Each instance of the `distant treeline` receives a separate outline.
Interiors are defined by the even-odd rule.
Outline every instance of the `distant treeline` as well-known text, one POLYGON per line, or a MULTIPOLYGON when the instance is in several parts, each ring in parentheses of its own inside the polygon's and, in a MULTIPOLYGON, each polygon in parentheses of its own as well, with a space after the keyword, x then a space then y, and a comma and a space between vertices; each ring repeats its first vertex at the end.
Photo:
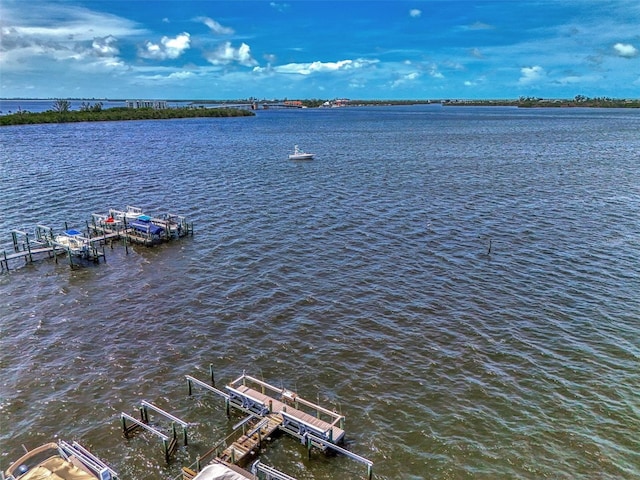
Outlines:
POLYGON ((104 109, 94 106, 89 108, 77 111, 65 110, 51 110, 44 112, 33 113, 26 111, 19 111, 12 114, 0 116, 0 125, 4 126, 9 125, 79 122, 114 121, 161 119, 192 118, 199 117, 226 117, 255 116, 253 111, 234 108, 175 108, 161 109, 141 108, 137 109, 122 107, 108 108, 104 109))
POLYGON ((616 99, 605 97, 594 97, 592 98, 581 95, 577 95, 574 99, 547 99, 536 97, 525 97, 523 96, 516 100, 443 100, 441 104, 452 106, 512 106, 524 108, 545 107, 582 107, 605 108, 640 108, 640 100, 636 99, 616 99))
POLYGON ((389 106, 396 105, 401 106, 433 104, 438 104, 442 102, 439 100, 349 100, 349 106, 389 106))
MULTIPOLYGON (((592 98, 580 95, 572 99, 548 99, 533 97, 521 97, 517 99, 507 99, 457 100, 452 99, 412 100, 350 100, 345 105, 352 106, 378 106, 401 105, 440 104, 447 106, 508 106, 525 108, 540 107, 585 107, 608 108, 640 108, 640 99, 616 99, 605 97, 596 97, 592 98)), ((316 107, 321 106, 324 102, 320 100, 307 101, 303 100, 302 102, 305 106, 312 107, 316 107)))

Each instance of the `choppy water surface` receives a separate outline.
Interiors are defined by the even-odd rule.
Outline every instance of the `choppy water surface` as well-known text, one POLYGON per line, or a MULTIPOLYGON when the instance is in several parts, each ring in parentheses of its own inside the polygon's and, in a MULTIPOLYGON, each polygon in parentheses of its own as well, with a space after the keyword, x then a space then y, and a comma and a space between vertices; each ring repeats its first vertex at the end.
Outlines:
MULTIPOLYGON (((114 466, 125 480, 167 479, 230 431, 222 400, 202 393, 188 398, 184 374, 205 378, 212 363, 219 383, 229 381, 244 371, 345 413, 348 448, 372 460, 377 479, 595 479, 640 479, 640 112, 619 110, 538 110, 420 107, 260 111, 256 117, 7 127, 0 128, 2 177, 0 228, 2 248, 9 248, 11 228, 84 226, 91 214, 135 204, 150 213, 174 212, 186 215, 195 225, 195 237, 153 248, 106 249, 107 263, 71 270, 67 264, 44 260, 0 276, 2 353, 0 463, 3 469, 21 453, 21 443, 32 447, 56 437, 80 440, 114 466), (144 398, 191 422, 191 444, 169 468, 164 465, 160 441, 144 434, 127 442, 120 433, 119 412, 134 413, 144 398), (295 143, 317 154, 315 161, 294 163, 285 159, 295 143)), ((307 459, 304 447, 283 437, 269 446, 262 459, 300 479, 365 478, 366 468, 344 457, 307 459)))

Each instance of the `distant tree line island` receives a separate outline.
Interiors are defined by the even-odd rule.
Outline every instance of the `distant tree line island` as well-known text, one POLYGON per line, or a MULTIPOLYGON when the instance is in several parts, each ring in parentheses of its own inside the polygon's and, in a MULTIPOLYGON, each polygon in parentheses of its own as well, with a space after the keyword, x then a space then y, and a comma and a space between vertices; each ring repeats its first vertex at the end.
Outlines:
POLYGON ((523 108, 548 107, 556 108, 565 107, 617 108, 640 108, 640 99, 617 99, 606 97, 595 97, 591 98, 583 95, 578 95, 571 99, 546 99, 538 97, 522 96, 515 100, 443 100, 441 104, 446 105, 488 106, 513 106, 523 108))
MULTIPOLYGON (((348 106, 371 106, 433 104, 440 104, 444 106, 507 106, 524 108, 547 107, 581 107, 604 108, 640 108, 640 99, 617 99, 605 97, 596 97, 592 98, 581 95, 577 95, 574 99, 547 99, 536 97, 527 97, 523 96, 517 99, 473 99, 469 100, 459 99, 417 100, 349 100, 348 106)), ((308 106, 321 106, 315 100, 310 103, 302 102, 308 106)))
MULTIPOLYGON (((78 110, 71 110, 71 101, 64 99, 55 99, 51 109, 44 112, 32 112, 21 110, 5 115, 0 115, 0 126, 30 124, 81 122, 139 120, 208 117, 229 117, 254 116, 252 109, 258 109, 260 104, 274 103, 301 108, 378 106, 437 104, 444 106, 507 106, 523 108, 556 107, 627 108, 640 108, 640 99, 617 99, 606 97, 596 97, 592 98, 582 95, 578 95, 571 99, 546 99, 537 97, 523 96, 517 99, 487 100, 438 99, 434 100, 355 100, 343 99, 327 100, 321 99, 260 101, 254 98, 239 100, 181 100, 175 102, 184 103, 184 106, 156 108, 146 107, 142 108, 120 107, 103 108, 103 102, 92 103, 83 101, 78 110), (216 107, 205 107, 210 104, 216 107)), ((166 105, 166 100, 160 104, 166 105)))
POLYGON ((69 100, 58 99, 53 102, 52 109, 44 112, 30 112, 22 110, 6 115, 0 116, 0 126, 32 124, 78 122, 117 121, 206 117, 228 117, 255 116, 254 112, 246 109, 234 108, 195 108, 186 106, 174 108, 135 108, 121 107, 103 108, 103 102, 98 102, 91 104, 87 102, 83 102, 78 110, 71 110, 71 104, 69 100))
POLYGON ((295 103, 301 107, 311 108, 326 107, 384 106, 405 105, 419 105, 438 104, 446 106, 507 106, 527 108, 536 107, 583 107, 606 108, 640 108, 640 99, 617 99, 606 97, 595 97, 591 98, 583 95, 578 95, 571 99, 550 99, 528 96, 522 96, 517 99, 412 99, 408 100, 376 99, 361 100, 357 99, 335 99, 331 100, 321 99, 308 99, 292 101, 287 99, 279 100, 259 100, 253 97, 240 100, 190 100, 194 103, 205 104, 216 104, 220 105, 229 104, 249 103, 257 105, 275 103, 291 104, 295 103))

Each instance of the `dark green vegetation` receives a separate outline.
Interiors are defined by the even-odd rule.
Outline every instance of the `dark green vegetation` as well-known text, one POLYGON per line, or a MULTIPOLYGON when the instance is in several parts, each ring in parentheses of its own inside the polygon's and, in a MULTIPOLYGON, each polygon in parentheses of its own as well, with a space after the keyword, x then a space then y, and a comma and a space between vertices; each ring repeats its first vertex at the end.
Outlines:
MULTIPOLYGON (((591 98, 583 95, 578 95, 571 99, 547 99, 538 97, 524 96, 517 99, 420 99, 403 100, 383 99, 350 99, 341 101, 341 106, 391 106, 441 104, 445 106, 492 106, 533 107, 588 107, 611 108, 640 108, 640 99, 617 99, 605 97, 595 97, 591 98)), ((287 102, 287 99, 260 100, 252 97, 246 99, 224 100, 189 100, 197 104, 213 104, 220 105, 243 104, 247 105, 254 104, 260 109, 262 105, 266 105, 287 102)), ((322 107, 326 102, 335 104, 336 100, 326 99, 300 99, 301 106, 312 108, 322 107)))
POLYGON ((547 100, 539 98, 527 97, 519 97, 518 106, 523 107, 584 107, 607 108, 640 108, 640 100, 634 100, 616 99, 605 97, 596 97, 592 98, 581 95, 577 95, 573 100, 547 100))
MULTIPOLYGON (((225 107, 205 108, 204 106, 160 109, 144 108, 135 109, 125 107, 103 108, 102 102, 93 103, 83 102, 77 111, 71 111, 71 101, 62 99, 55 100, 50 111, 35 113, 21 110, 9 115, 0 115, 0 126, 30 124, 78 122, 113 121, 210 117, 224 117, 255 116, 254 112, 247 109, 253 103, 260 108, 260 102, 251 97, 249 100, 213 100, 193 101, 194 103, 224 105, 243 105, 247 108, 225 107)), ((466 100, 444 99, 418 100, 343 100, 341 106, 373 106, 439 104, 446 106, 508 106, 524 108, 553 107, 635 108, 640 108, 640 99, 614 99, 606 97, 597 97, 591 98, 579 94, 573 99, 545 99, 537 97, 521 97, 517 99, 489 100, 466 100)), ((320 99, 309 99, 298 102, 303 106, 310 108, 321 107, 327 101, 320 99)), ((269 102, 279 102, 273 99, 269 102)))
POLYGON ((37 113, 21 111, 8 115, 0 116, 0 126, 13 125, 72 122, 116 121, 137 120, 164 119, 207 117, 227 117, 250 116, 255 115, 252 111, 234 108, 180 108, 158 109, 145 108, 135 109, 121 107, 102 109, 102 104, 98 103, 93 105, 83 104, 79 111, 70 111, 68 102, 59 100, 54 103, 53 110, 37 113))
POLYGON ((582 107, 605 108, 640 108, 640 100, 636 99, 614 99, 606 97, 596 97, 592 98, 581 95, 577 95, 574 99, 545 99, 537 97, 525 97, 523 96, 516 100, 443 100, 442 105, 465 106, 511 106, 524 108, 543 107, 582 107))

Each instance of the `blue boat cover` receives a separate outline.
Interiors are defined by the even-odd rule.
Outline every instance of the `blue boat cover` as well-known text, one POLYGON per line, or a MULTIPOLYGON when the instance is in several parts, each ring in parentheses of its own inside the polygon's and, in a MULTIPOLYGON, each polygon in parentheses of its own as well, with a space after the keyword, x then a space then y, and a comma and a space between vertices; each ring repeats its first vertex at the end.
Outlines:
POLYGON ((139 217, 138 219, 129 222, 129 226, 141 232, 146 233, 153 235, 160 235, 165 229, 150 222, 150 220, 145 220, 139 217))
POLYGON ((73 236, 82 235, 82 232, 79 231, 74 229, 68 229, 70 230, 66 230, 65 233, 66 234, 70 236, 73 236))

